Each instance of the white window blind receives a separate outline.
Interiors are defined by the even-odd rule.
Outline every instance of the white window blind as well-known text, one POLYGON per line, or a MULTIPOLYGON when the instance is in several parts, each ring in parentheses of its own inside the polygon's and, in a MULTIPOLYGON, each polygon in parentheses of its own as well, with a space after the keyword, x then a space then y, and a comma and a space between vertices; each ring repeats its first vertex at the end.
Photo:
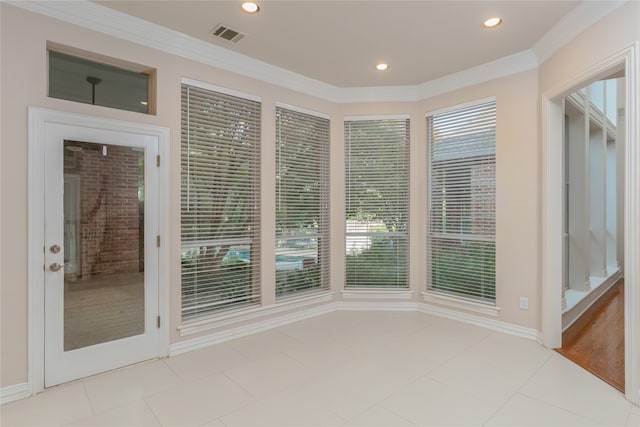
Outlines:
POLYGON ((495 304, 495 136, 496 116, 495 101, 490 101, 427 117, 428 157, 429 170, 428 183, 429 216, 427 241, 430 273, 427 287, 429 291, 442 293, 489 304, 495 304))
POLYGON ((345 121, 346 204, 346 288, 374 287, 407 288, 408 264, 407 257, 408 243, 409 167, 409 119, 391 119, 351 120, 345 121))
POLYGON ((181 173, 182 320, 192 319, 222 310, 259 303, 260 290, 258 277, 260 261, 258 240, 259 234, 258 205, 260 160, 259 156, 261 104, 257 102, 182 83, 181 173))
POLYGON ((329 131, 329 120, 325 118, 277 107, 276 114, 276 297, 282 297, 308 290, 328 287, 329 263, 328 219, 329 131))

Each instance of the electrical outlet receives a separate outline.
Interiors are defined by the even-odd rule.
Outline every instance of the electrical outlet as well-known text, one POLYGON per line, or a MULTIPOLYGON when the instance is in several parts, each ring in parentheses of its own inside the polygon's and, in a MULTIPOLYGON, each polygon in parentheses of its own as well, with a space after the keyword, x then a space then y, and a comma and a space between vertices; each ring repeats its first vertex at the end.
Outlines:
POLYGON ((520 309, 524 310, 528 310, 528 297, 520 297, 520 301, 519 303, 520 309))

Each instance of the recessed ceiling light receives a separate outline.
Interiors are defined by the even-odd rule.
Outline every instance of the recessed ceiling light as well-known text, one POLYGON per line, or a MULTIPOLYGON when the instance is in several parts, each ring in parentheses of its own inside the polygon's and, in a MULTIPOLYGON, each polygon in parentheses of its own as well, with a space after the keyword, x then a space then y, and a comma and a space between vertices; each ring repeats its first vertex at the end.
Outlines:
POLYGON ((494 17, 487 19, 482 23, 483 27, 488 28, 493 28, 498 26, 502 23, 502 19, 498 17, 494 17))
POLYGON ((384 63, 380 63, 376 65, 376 69, 380 71, 384 71, 388 69, 388 64, 384 63))
POLYGON ((255 2, 249 1, 245 2, 243 2, 241 6, 244 11, 251 14, 256 13, 261 9, 259 7, 255 2))

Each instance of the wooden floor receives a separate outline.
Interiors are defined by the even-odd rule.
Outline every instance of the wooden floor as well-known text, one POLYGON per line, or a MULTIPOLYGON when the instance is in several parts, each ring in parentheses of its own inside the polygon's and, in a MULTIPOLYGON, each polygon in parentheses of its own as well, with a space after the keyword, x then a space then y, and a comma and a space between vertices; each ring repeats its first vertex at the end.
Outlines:
POLYGON ((619 390, 624 392, 625 367, 624 350, 624 281, 620 278, 594 305, 563 333, 563 346, 558 352, 619 390))

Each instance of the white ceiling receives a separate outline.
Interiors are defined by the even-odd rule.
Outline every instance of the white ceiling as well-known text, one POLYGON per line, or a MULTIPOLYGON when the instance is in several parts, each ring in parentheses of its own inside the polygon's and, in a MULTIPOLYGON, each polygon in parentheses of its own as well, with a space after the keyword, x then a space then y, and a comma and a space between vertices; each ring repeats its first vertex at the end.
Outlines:
POLYGON ((367 87, 415 85, 530 49, 568 13, 581 1, 334 1, 260 1, 261 12, 253 16, 240 10, 240 1, 153 1, 99 1, 100 4, 253 58, 337 87, 367 87), (209 33, 219 23, 246 34, 245 38, 236 43, 212 37, 209 33), (504 19, 502 26, 492 30, 482 29, 481 21, 496 14, 504 19), (375 64, 381 61, 390 63, 390 69, 383 73, 375 70, 375 64))

